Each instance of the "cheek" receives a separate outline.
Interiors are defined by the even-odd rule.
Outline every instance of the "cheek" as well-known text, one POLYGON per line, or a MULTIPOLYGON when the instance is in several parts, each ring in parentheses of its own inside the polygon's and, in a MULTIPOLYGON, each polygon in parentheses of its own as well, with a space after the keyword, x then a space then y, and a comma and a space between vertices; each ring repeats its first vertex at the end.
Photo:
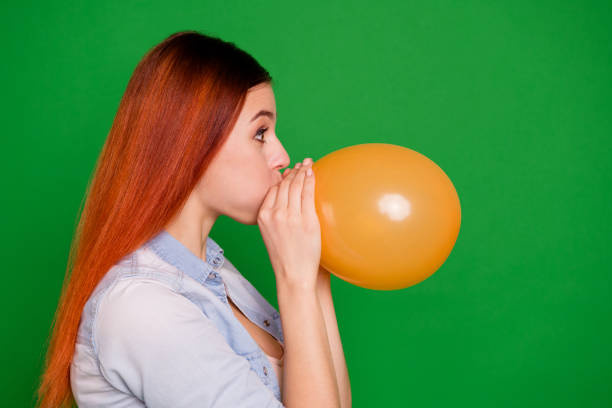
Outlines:
POLYGON ((232 163, 227 162, 207 174, 206 181, 200 192, 201 198, 218 211, 236 219, 242 219, 246 217, 252 217, 260 207, 269 191, 270 187, 278 181, 278 177, 271 171, 266 162, 256 155, 247 157, 233 157, 232 163))
POLYGON ((218 180, 218 189, 224 193, 222 194, 227 202, 232 202, 233 206, 242 209, 250 209, 254 207, 259 207, 263 201, 272 183, 270 176, 264 173, 258 172, 253 169, 250 171, 245 171, 245 169, 238 169, 232 172, 229 177, 218 180))

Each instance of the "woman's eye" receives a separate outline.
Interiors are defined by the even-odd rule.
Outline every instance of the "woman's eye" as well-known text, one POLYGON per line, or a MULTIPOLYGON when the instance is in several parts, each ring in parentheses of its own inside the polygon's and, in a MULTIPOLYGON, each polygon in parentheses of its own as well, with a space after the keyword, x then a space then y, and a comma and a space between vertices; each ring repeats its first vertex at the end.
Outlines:
MULTIPOLYGON (((257 130, 259 131, 256 132, 256 136, 261 135, 263 138, 265 131, 269 130, 268 129, 267 127, 263 127, 257 130)), ((266 141, 262 139, 255 139, 262 143, 266 143, 266 141)))

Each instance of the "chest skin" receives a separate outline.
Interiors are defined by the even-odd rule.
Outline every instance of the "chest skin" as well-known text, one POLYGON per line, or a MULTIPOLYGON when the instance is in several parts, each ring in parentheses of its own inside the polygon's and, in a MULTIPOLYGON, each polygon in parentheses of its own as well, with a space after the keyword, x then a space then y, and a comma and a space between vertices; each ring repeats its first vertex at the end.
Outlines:
POLYGON ((234 303, 228 295, 227 298, 234 314, 240 322, 264 352, 273 357, 279 359, 281 359, 283 355, 283 350, 281 344, 271 335, 269 333, 252 322, 246 317, 234 303))

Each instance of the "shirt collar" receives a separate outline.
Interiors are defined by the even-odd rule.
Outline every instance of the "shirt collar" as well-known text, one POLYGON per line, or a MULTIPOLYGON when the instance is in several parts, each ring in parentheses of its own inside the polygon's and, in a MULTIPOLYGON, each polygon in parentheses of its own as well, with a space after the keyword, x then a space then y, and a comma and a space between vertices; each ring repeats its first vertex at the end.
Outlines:
POLYGON ((207 236, 206 243, 206 262, 192 252, 168 232, 164 229, 145 244, 165 261, 184 272, 197 281, 201 283, 205 282, 211 272, 216 271, 221 268, 225 260, 224 251, 210 236, 207 236))

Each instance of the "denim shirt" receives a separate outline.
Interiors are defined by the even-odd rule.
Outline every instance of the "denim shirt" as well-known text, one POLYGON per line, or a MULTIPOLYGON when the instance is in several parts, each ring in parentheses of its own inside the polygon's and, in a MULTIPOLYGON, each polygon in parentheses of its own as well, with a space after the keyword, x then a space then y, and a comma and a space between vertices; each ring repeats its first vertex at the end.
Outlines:
POLYGON ((115 264, 97 285, 84 307, 79 325, 75 352, 70 369, 70 381, 73 394, 79 407, 241 407, 283 407, 278 380, 268 358, 234 314, 228 302, 227 294, 249 320, 266 331, 284 345, 280 314, 223 255, 223 249, 209 236, 206 242, 206 262, 198 257, 166 231, 166 229, 115 264))

